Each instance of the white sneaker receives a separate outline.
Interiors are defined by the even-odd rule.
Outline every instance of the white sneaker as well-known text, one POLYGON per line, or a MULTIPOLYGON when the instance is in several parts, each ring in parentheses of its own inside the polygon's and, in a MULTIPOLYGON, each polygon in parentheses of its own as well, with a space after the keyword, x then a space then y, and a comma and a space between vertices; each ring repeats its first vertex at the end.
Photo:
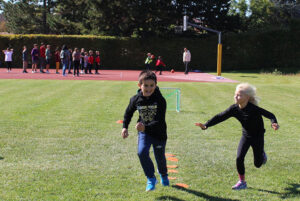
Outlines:
POLYGON ((235 190, 240 190, 248 188, 247 187, 247 183, 244 181, 238 181, 233 187, 232 185, 232 189, 235 190))

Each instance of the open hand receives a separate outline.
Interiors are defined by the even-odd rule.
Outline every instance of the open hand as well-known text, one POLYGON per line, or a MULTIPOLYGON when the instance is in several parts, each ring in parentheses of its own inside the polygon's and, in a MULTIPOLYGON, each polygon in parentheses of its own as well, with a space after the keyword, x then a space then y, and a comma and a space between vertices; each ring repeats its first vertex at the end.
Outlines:
POLYGON ((208 129, 207 128, 204 124, 200 123, 195 123, 195 126, 199 126, 202 130, 208 129))
POLYGON ((271 127, 275 130, 278 130, 279 129, 279 125, 276 123, 272 123, 271 127))

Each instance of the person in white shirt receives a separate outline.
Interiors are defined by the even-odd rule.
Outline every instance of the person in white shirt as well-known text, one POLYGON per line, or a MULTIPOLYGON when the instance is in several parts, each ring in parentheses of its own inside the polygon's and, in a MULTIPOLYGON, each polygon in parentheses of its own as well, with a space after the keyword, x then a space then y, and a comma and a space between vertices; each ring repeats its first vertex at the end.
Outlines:
POLYGON ((13 49, 8 48, 5 50, 3 50, 3 52, 5 56, 5 61, 7 68, 7 72, 10 72, 11 70, 12 63, 12 59, 13 49))
POLYGON ((183 62, 185 67, 185 73, 183 74, 188 74, 189 70, 189 67, 188 66, 191 60, 191 55, 190 51, 186 48, 184 48, 183 58, 183 62))

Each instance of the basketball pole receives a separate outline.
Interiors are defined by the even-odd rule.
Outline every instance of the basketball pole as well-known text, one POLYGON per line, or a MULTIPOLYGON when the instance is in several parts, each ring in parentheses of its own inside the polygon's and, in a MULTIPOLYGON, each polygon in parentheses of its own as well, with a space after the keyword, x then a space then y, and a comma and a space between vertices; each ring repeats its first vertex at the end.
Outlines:
POLYGON ((221 76, 221 72, 222 56, 222 49, 221 36, 221 32, 219 32, 218 35, 219 40, 218 41, 217 57, 217 76, 221 76))
POLYGON ((217 79, 222 79, 221 74, 222 56, 222 48, 221 35, 222 37, 221 31, 219 31, 205 27, 196 24, 190 23, 188 21, 188 16, 183 16, 183 31, 185 31, 187 30, 187 26, 189 25, 196 28, 201 29, 203 29, 207 31, 213 32, 218 34, 218 38, 217 55, 217 79))

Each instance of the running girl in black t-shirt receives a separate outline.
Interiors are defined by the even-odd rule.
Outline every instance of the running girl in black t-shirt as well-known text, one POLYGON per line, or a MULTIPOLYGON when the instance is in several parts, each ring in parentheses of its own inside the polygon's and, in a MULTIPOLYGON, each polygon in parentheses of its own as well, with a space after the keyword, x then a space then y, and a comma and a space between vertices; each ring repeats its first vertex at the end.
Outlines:
POLYGON ((248 83, 242 83, 237 86, 234 97, 235 103, 228 108, 224 111, 218 114, 204 124, 200 123, 195 123, 195 125, 200 127, 204 130, 208 128, 226 120, 231 117, 234 117, 239 120, 242 125, 243 129, 242 134, 238 148, 237 153, 236 163, 237 169, 239 176, 239 181, 231 189, 238 190, 248 188, 245 180, 245 172, 244 159, 247 152, 250 146, 252 147, 254 156, 254 165, 258 168, 265 164, 267 160, 267 156, 264 151, 264 132, 265 134, 264 123, 262 117, 263 116, 271 120, 271 125, 274 130, 276 130, 280 127, 277 123, 276 117, 272 113, 257 106, 258 101, 256 95, 256 88, 248 83))

